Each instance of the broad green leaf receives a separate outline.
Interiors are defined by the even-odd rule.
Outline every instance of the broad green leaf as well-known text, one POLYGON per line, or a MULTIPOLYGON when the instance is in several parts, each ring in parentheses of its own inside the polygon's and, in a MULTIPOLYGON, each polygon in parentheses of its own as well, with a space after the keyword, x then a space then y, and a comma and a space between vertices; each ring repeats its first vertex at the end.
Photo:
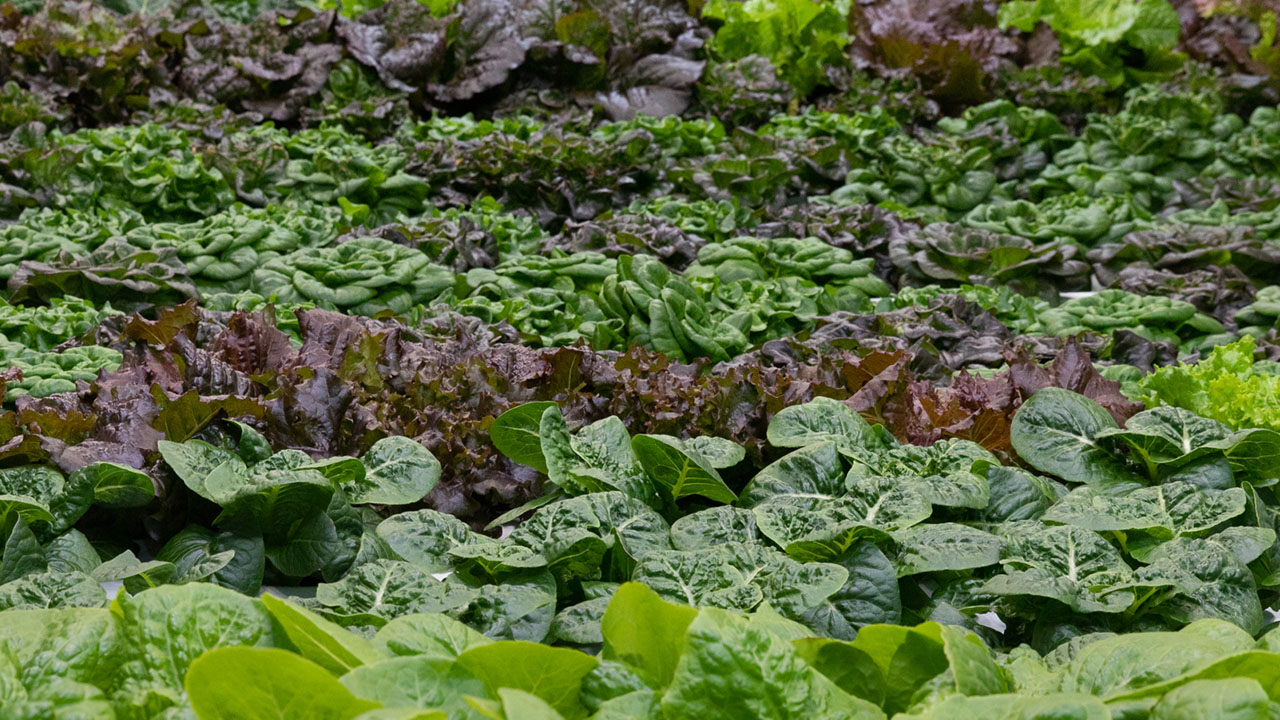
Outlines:
POLYGON ((982 515, 985 519, 992 522, 1009 522, 1039 519, 1045 511, 1066 493, 1067 489, 1059 483, 1033 474, 1020 468, 997 466, 991 466, 986 473, 991 500, 982 515))
POLYGON ((387 621, 397 617, 414 614, 452 611, 466 606, 476 595, 476 591, 460 583, 437 580, 427 572, 403 561, 380 560, 360 566, 338 582, 318 585, 316 599, 330 616, 362 624, 385 625, 387 621))
POLYGON ((100 582, 121 581, 128 592, 136 594, 144 590, 161 586, 172 581, 176 573, 176 568, 173 564, 158 560, 142 562, 130 551, 126 550, 119 555, 101 564, 90 573, 91 577, 100 582))
POLYGON ((832 681, 839 688, 849 694, 867 701, 877 706, 883 706, 886 698, 886 680, 879 666, 867 653, 848 642, 826 638, 802 638, 791 641, 797 652, 809 665, 832 681))
POLYGON ((137 689, 130 701, 143 702, 148 692, 179 701, 188 667, 193 660, 210 650, 232 646, 272 646, 276 642, 270 617, 258 601, 230 590, 205 583, 193 583, 184 585, 169 585, 148 590, 133 597, 120 593, 112 604, 111 611, 117 619, 122 646, 127 654, 125 661, 119 669, 121 678, 137 689))
POLYGON ((56 469, 41 465, 27 465, 0 469, 0 533, 7 535, 16 519, 21 517, 40 535, 61 533, 71 528, 89 508, 93 495, 92 488, 82 475, 66 478, 56 469))
POLYGON ((462 653, 456 662, 483 681, 495 695, 499 688, 509 688, 526 691, 541 698, 570 720, 586 717, 587 713, 578 698, 583 678, 599 663, 596 658, 576 650, 550 647, 536 643, 517 641, 503 641, 472 647, 462 653))
POLYGON ((465 698, 469 696, 485 696, 487 692, 484 683, 452 660, 444 660, 428 656, 406 656, 393 658, 355 668, 341 678, 341 683, 356 697, 376 702, 388 707, 408 707, 437 709, 457 718, 476 718, 465 698))
POLYGON ((657 687, 664 687, 671 682, 680 655, 684 633, 698 612, 693 608, 666 602, 647 585, 632 582, 623 584, 614 594, 605 612, 601 625, 603 640, 602 659, 622 662, 635 670, 657 687))
POLYGON ((887 540, 891 532, 913 526, 929 517, 932 510, 921 483, 904 478, 864 478, 853 482, 846 493, 832 498, 798 495, 778 495, 752 508, 759 531, 796 559, 826 561, 838 558, 858 539, 887 540))
POLYGON ((1238 431, 1220 443, 1225 446, 1224 452, 1233 469, 1238 475, 1257 478, 1261 481, 1273 479, 1280 470, 1280 432, 1263 428, 1252 428, 1238 431))
POLYGON ((589 646, 599 644, 603 641, 601 623, 610 598, 592 598, 564 608, 558 611, 553 622, 551 634, 557 644, 589 646))
POLYGON ((555 707, 537 695, 523 690, 511 688, 501 688, 497 692, 502 704, 503 714, 506 720, 511 720, 518 718, 532 720, 566 720, 566 716, 556 711, 555 707))
POLYGON ((339 484, 354 504, 369 503, 387 505, 402 505, 420 501, 439 482, 441 466, 433 454, 419 442, 403 436, 390 436, 377 441, 361 459, 368 472, 360 479, 353 478, 339 484))
POLYGON ((1155 486, 1137 488, 1125 493, 1109 493, 1092 486, 1077 487, 1042 515, 1044 521, 1067 524, 1100 532, 1143 530, 1164 538, 1201 535, 1221 524, 1244 513, 1246 498, 1244 491, 1238 488, 1223 490, 1201 490, 1188 483, 1173 482, 1155 486))
POLYGON ((17 662, 22 669, 23 679, 30 686, 50 684, 61 678, 103 687, 114 683, 121 664, 123 650, 118 626, 106 608, 96 608, 8 610, 0 611, 0 644, 17 662))
POLYGON ((686 453, 698 455, 708 466, 717 469, 732 468, 744 459, 746 454, 745 448, 737 443, 727 439, 713 436, 700 436, 677 440, 678 447, 686 453))
POLYGON ((308 516, 290 519, 280 527, 264 536, 264 550, 266 557, 277 570, 287 576, 304 577, 326 568, 343 549, 340 537, 332 517, 322 510, 315 510, 308 516))
POLYGON ((652 551, 669 549, 669 529, 664 519, 641 501, 616 491, 611 491, 562 500, 543 507, 510 535, 508 544, 524 547, 546 559, 547 565, 560 580, 588 578, 603 572, 607 577, 628 578, 636 560, 652 551))
POLYGON ((591 493, 569 502, 577 502, 587 505, 599 522, 597 533, 610 547, 606 567, 606 574, 615 573, 626 577, 611 578, 620 581, 629 578, 635 562, 640 558, 653 551, 670 549, 670 529, 664 518, 644 503, 618 492, 591 493))
POLYGON ((464 651, 476 645, 488 644, 491 640, 467 626, 445 615, 439 614, 418 614, 395 618, 379 629, 373 640, 374 645, 396 656, 417 655, 452 661, 464 651))
POLYGON ((244 423, 233 420, 226 421, 240 432, 236 452, 245 463, 252 464, 264 460, 272 454, 272 450, 266 438, 254 428, 244 423))
MULTIPOLYGON (((650 709, 653 713, 657 713, 655 693, 647 683, 630 667, 620 662, 607 660, 602 660, 596 668, 584 678, 582 691, 580 697, 584 705, 590 709, 603 714, 606 708, 610 708, 610 714, 604 714, 607 718, 622 712, 622 718, 628 717, 626 713, 642 709, 650 709), (637 698, 630 700, 622 699, 634 695, 646 695, 649 702, 642 701, 637 698)), ((681 641, 683 637, 683 630, 680 636, 681 641)))
POLYGON ((489 540, 471 531, 469 527, 455 517, 429 509, 425 509, 396 514, 381 522, 377 528, 377 535, 385 540, 392 550, 403 559, 429 572, 439 572, 448 570, 453 566, 448 552, 457 546, 489 540))
POLYGON ((944 652, 949 664, 956 691, 967 696, 975 696, 1004 693, 1012 689, 1006 674, 992 656, 991 652, 977 635, 955 625, 940 625, 939 630, 944 652))
POLYGON ((268 472, 246 476, 236 474, 227 464, 209 475, 207 488, 220 498, 224 510, 214 522, 244 534, 261 534, 265 536, 285 536, 289 534, 289 526, 325 510, 334 492, 333 486, 317 471, 272 470, 268 472))
POLYGON ((1166 406, 1161 406, 1141 412, 1129 419, 1123 429, 1116 428, 1100 431, 1096 437, 1108 437, 1125 442, 1135 454, 1147 464, 1150 474, 1154 477, 1156 465, 1186 463, 1201 455, 1222 449, 1216 445, 1231 435, 1230 428, 1213 420, 1201 417, 1185 409, 1166 406))
POLYGON ((219 500, 208 492, 205 486, 208 476, 225 463, 231 463, 234 469, 243 472, 247 472, 244 461, 227 451, 200 440, 189 440, 182 443, 178 443, 162 440, 157 443, 161 455, 173 471, 191 491, 215 503, 219 500))
MULTIPOLYGON (((102 560, 86 536, 77 530, 71 530, 48 542, 44 549, 50 571, 67 573, 76 572, 89 573, 101 564, 102 560)), ((157 557, 162 561, 168 558, 157 557)))
POLYGON ((264 594, 261 598, 263 605, 284 630, 290 642, 299 654, 339 677, 354 668, 382 660, 386 657, 367 639, 351 632, 295 604, 264 594))
MULTIPOLYGON (((548 567, 548 559, 538 551, 524 545, 510 542, 488 541, 456 546, 449 551, 457 576, 474 584, 497 583, 512 575, 518 575, 530 570, 542 569, 548 567)), ((582 535, 576 535, 574 539, 580 539, 582 535)))
POLYGON ((896 720, 950 720, 954 718, 964 718, 968 720, 1047 720, 1061 718, 1075 720, 1112 720, 1113 716, 1107 706, 1099 699, 1081 694, 1054 693, 1042 696, 1014 695, 990 695, 975 697, 952 695, 937 703, 915 712, 895 716, 896 720))
POLYGON ((291 720, 304 717, 315 720, 348 720, 377 707, 376 703, 356 698, 324 668, 294 653, 273 648, 225 647, 208 652, 192 662, 186 681, 186 692, 199 720, 245 720, 250 717, 265 720, 291 720))
POLYGON ((670 720, 736 720, 742 718, 769 718, 773 720, 809 720, 822 719, 867 720, 884 718, 884 713, 875 705, 847 694, 825 676, 807 664, 789 642, 761 628, 754 627, 744 618, 716 608, 707 608, 700 611, 687 628, 684 646, 671 683, 661 699, 662 716, 670 720))
POLYGON ((146 506, 155 496, 155 488, 152 480, 146 473, 126 466, 108 462, 97 462, 77 470, 75 474, 85 474, 84 481, 93 487, 95 503, 113 508, 127 508, 146 506))
POLYGON ((539 433, 539 427, 543 413, 549 408, 557 405, 552 402, 532 402, 513 407, 495 419, 489 430, 491 440, 499 451, 517 463, 530 466, 544 473, 548 472, 547 462, 544 458, 539 433))
POLYGON ((1230 548, 1208 539, 1177 538, 1156 548, 1147 559, 1150 564, 1136 571, 1136 583, 1155 583, 1172 586, 1173 596, 1148 605, 1149 610, 1181 624, 1207 618, 1215 618, 1233 622, 1251 633, 1258 633, 1263 625, 1263 610, 1253 575, 1230 548))
POLYGON ((736 494, 726 485, 716 469, 698 453, 685 451, 678 445, 670 441, 667 436, 655 435, 636 435, 630 441, 644 469, 669 496, 676 500, 693 495, 699 495, 718 502, 731 503, 737 499, 736 494))
POLYGON ((1059 673, 1059 691, 1116 698, 1150 696, 1158 696, 1168 689, 1159 684, 1210 666, 1215 660, 1253 649, 1253 637, 1233 624, 1215 620, 1202 620, 1175 632, 1150 632, 1123 634, 1100 639, 1081 648, 1059 673))
POLYGON ((580 464, 580 460, 573 450, 567 425, 557 406, 552 405, 545 408, 540 420, 538 434, 541 450, 547 469, 548 481, 573 495, 590 492, 592 488, 585 487, 582 482, 575 477, 575 472, 580 464))
POLYGON ((862 444, 864 436, 870 432, 870 427, 862 417, 843 402, 825 397, 818 397, 807 403, 782 409, 771 419, 767 431, 768 442, 775 447, 799 448, 824 442, 833 442, 843 448, 862 444))
POLYGON ((862 628, 850 646, 862 652, 876 664, 884 681, 884 708, 890 715, 905 710, 915 692, 928 681, 948 669, 949 662, 945 653, 941 636, 941 626, 932 622, 915 628, 893 625, 873 625, 862 628))
POLYGON ((931 504, 946 507, 959 507, 981 510, 986 508, 991 500, 985 473, 989 467, 998 465, 998 458, 974 442, 957 439, 941 439, 929 446, 901 445, 845 453, 853 462, 846 481, 851 484, 860 479, 873 478, 901 478, 919 479, 927 490, 926 495, 931 504))
POLYGON ((754 611, 747 616, 748 622, 755 628, 762 629, 787 641, 791 641, 812 636, 813 631, 803 624, 783 616, 766 600, 754 611))
POLYGON ((449 720, 448 714, 442 711, 434 710, 424 710, 408 708, 380 708, 365 712, 356 717, 355 720, 449 720))
POLYGON ((458 616, 460 620, 494 640, 517 640, 542 643, 548 635, 555 617, 557 592, 555 580, 547 571, 533 571, 508 579, 503 584, 482 586, 464 612, 458 616))
POLYGON ((694 550, 713 546, 728 542, 738 542, 753 543, 759 540, 754 513, 748 509, 730 506, 717 506, 679 517, 671 526, 670 533, 672 547, 678 550, 694 550))
POLYGON ((0 586, 0 611, 27 610, 50 608, 96 608, 105 606, 107 597, 102 585, 88 575, 78 570, 70 572, 49 570, 44 572, 30 573, 19 579, 0 586))
POLYGON ((617 696, 603 702, 591 720, 650 720, 661 717, 658 699, 654 691, 646 689, 639 689, 623 695, 617 696))
POLYGON ((848 572, 838 565, 827 563, 799 563, 773 549, 760 546, 730 543, 704 550, 654 552, 640 559, 632 578, 649 586, 665 599, 698 607, 711 606, 745 611, 752 609, 767 598, 775 608, 792 619, 799 619, 803 613, 817 606, 842 588, 848 579, 848 572))
POLYGON ((615 416, 610 416, 582 428, 570 438, 570 446, 582 465, 575 472, 597 479, 604 486, 600 489, 614 489, 650 504, 656 504, 655 490, 646 474, 647 466, 643 465, 632 445, 633 441, 620 419, 615 416))
POLYGON ((1150 720, 1204 720, 1211 718, 1218 720, 1250 720, 1268 717, 1271 709, 1268 695, 1254 678, 1241 678, 1193 681, 1172 690, 1157 702, 1151 711, 1150 720))
POLYGON ((1127 587, 1133 578, 1131 570, 1117 551, 1100 536, 1089 530, 1068 526, 1045 526, 1033 521, 1006 524, 999 530, 1005 539, 1001 560, 1005 572, 987 580, 981 589, 985 593, 1009 597, 1043 598, 1057 601, 1077 612, 1117 613, 1128 609, 1134 600, 1134 592, 1127 587))
POLYGON ((924 573, 967 570, 985 567, 999 563, 1003 542, 999 537, 967 526, 954 523, 936 523, 919 525, 893 533, 893 540, 899 549, 895 561, 897 576, 902 577, 924 573))
POLYGON ((848 578, 841 588, 803 613, 801 620, 819 636, 847 640, 853 639, 860 628, 871 624, 900 622, 902 618, 902 602, 897 576, 891 563, 875 545, 868 541, 857 541, 836 563, 848 571, 848 578))
POLYGON ((1210 454, 1182 465, 1161 467, 1160 483, 1186 482, 1206 490, 1222 490, 1237 486, 1236 478, 1231 463, 1224 454, 1210 454))
POLYGON ((18 518, 5 538, 0 559, 0 585, 6 584, 31 574, 45 572, 49 567, 45 551, 27 524, 18 518))
POLYGON ((751 507, 777 496, 798 495, 804 497, 816 496, 837 497, 844 494, 846 473, 836 444, 831 441, 804 447, 788 454, 764 468, 742 489, 740 504, 744 507, 751 507))
POLYGON ((303 465, 299 469, 314 470, 318 472, 337 487, 342 489, 349 494, 354 490, 359 490, 363 487, 367 473, 365 464, 356 458, 347 456, 335 456, 303 465))
POLYGON ((1040 471, 1052 474, 1071 482, 1091 484, 1106 484, 1130 479, 1118 456, 1098 438, 1100 433, 1117 427, 1115 421, 1107 411, 1091 399, 1064 389, 1050 387, 1038 391, 1021 406, 1015 415, 1010 430, 1011 443, 1020 457, 1040 471))
POLYGON ((21 495, 0 494, 0 531, 7 535, 20 522, 27 525, 52 522, 54 518, 47 507, 29 496, 21 495))
MULTIPOLYGON (((1210 536, 1210 540, 1215 544, 1220 545, 1232 553, 1241 563, 1248 564, 1259 558, 1276 543, 1276 531, 1265 528, 1236 526, 1227 528, 1210 536)), ((1135 558, 1145 562, 1147 556, 1139 557, 1134 553, 1135 558)))
POLYGON ((256 594, 261 586, 266 556, 261 536, 243 536, 227 532, 218 533, 196 525, 190 525, 172 536, 156 555, 156 559, 171 563, 175 566, 175 582, 206 581, 250 595, 256 594))

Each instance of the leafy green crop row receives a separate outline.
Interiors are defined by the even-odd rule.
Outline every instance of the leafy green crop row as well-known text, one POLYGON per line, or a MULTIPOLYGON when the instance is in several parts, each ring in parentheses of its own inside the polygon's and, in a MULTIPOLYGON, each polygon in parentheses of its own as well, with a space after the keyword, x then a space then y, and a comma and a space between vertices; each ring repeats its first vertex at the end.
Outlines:
POLYGON ((110 609, 17 611, 0 617, 0 640, 8 649, 3 672, 6 706, 22 718, 49 711, 86 717, 155 713, 227 720, 271 710, 289 717, 538 720, 665 718, 818 718, 1089 717, 1265 717, 1275 706, 1275 638, 1270 633, 1257 640, 1225 623, 1202 619, 1177 632, 1087 635, 1043 657, 1025 648, 994 654, 974 634, 946 624, 869 625, 851 642, 816 638, 767 607, 746 617, 713 608, 697 610, 665 602, 641 584, 620 586, 604 613, 601 649, 595 654, 519 641, 491 639, 438 613, 405 615, 368 636, 351 633, 270 594, 255 600, 209 586, 153 589, 118 597, 110 609))
POLYGON ((1260 4, 1146 0, 629 2, 179 0, 0 4, 0 273, 8 287, 0 320, 0 716, 22 720, 382 718, 670 720, 676 718, 1256 718, 1280 715, 1273 608, 1280 603, 1280 386, 1280 125, 1276 17, 1260 4))
POLYGON ((436 485, 440 465, 419 443, 403 438, 381 439, 362 457, 316 461, 294 450, 271 453, 261 435, 242 424, 224 448, 198 440, 160 443, 160 454, 211 523, 182 528, 146 563, 127 551, 103 563, 76 525, 93 504, 122 509, 147 505, 154 487, 146 474, 111 463, 92 464, 68 477, 41 465, 4 470, 6 556, 21 557, 0 586, 3 608, 97 607, 106 601, 95 580, 120 580, 130 592, 161 584, 206 581, 252 594, 266 578, 322 578, 310 607, 340 625, 378 627, 415 612, 446 612, 492 637, 583 645, 600 642, 600 618, 619 583, 639 580, 670 602, 751 612, 763 604, 819 636, 851 641, 865 624, 935 621, 966 626, 1000 647, 1027 643, 1044 652, 1082 633, 1161 627, 1175 629, 1200 618, 1218 618, 1256 634, 1264 626, 1263 609, 1277 594, 1273 483, 1280 467, 1280 434, 1267 429, 1234 430, 1185 410, 1160 407, 1133 415, 1122 430, 1108 411, 1084 396, 1051 387, 1034 394, 1014 416, 1010 440, 1021 459, 1051 478, 1008 465, 974 442, 951 439, 925 446, 903 445, 840 402, 823 398, 781 410, 769 424, 769 443, 785 453, 744 484, 731 487, 721 473, 743 461, 743 448, 723 438, 630 434, 615 416, 570 431, 554 402, 519 405, 493 423, 494 442, 505 454, 546 474, 550 493, 495 523, 533 511, 509 536, 497 541, 440 512, 419 509, 384 518, 352 506, 409 504, 436 485), (975 616, 997 611, 1006 626, 996 635, 975 616))
MULTIPOLYGON (((1083 709, 1096 714, 1181 712, 1183 707, 1268 706, 1270 634, 1254 644, 1274 539, 1263 480, 1280 456, 1280 435, 1259 429, 1234 433, 1186 413, 1155 410, 1133 417, 1121 431, 1109 415, 1076 394, 1047 390, 1035 395, 1015 420, 1014 443, 1030 462, 1076 487, 998 465, 988 453, 956 442, 921 448, 895 445, 839 402, 821 401, 783 411, 769 428, 772 443, 792 450, 735 494, 716 473, 742 457, 732 442, 619 434, 616 418, 567 434, 554 404, 525 405, 502 417, 493 429, 503 450, 542 468, 569 499, 544 504, 506 540, 494 541, 437 512, 411 511, 371 526, 355 517, 355 569, 299 607, 267 596, 259 602, 212 586, 240 587, 257 533, 306 526, 277 516, 332 481, 355 502, 400 502, 432 479, 421 449, 293 467, 246 432, 233 453, 194 441, 162 449, 188 487, 224 505, 222 534, 188 527, 153 561, 141 563, 128 552, 104 564, 76 530, 41 544, 15 508, 4 555, 23 558, 0 589, 12 608, 0 616, 0 637, 8 648, 6 700, 24 712, 196 713, 200 718, 243 717, 235 697, 350 718, 380 707, 441 711, 451 717, 741 717, 826 717, 947 717, 964 712, 1083 709), (106 612, 101 589, 87 578, 122 579, 126 590, 106 612), (968 617, 994 607, 1008 624, 999 634, 968 617), (673 501, 692 497, 736 503, 676 511, 673 501), (548 640, 603 648, 599 657, 535 643, 548 640), (352 634, 340 625, 377 628, 373 634, 352 634), (196 621, 218 633, 178 630, 196 621)), ((123 508, 144 499, 149 488, 97 467, 70 481, 85 496, 123 508)), ((266 552, 272 563, 306 560, 286 547, 266 552)))

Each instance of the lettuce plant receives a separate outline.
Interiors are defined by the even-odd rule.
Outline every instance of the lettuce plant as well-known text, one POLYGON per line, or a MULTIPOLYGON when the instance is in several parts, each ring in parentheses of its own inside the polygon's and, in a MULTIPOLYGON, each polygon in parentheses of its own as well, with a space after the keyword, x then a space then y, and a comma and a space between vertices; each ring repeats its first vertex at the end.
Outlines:
POLYGON ((1113 86, 1121 86, 1128 75, 1166 71, 1176 66, 1178 57, 1171 52, 1179 40, 1180 24, 1177 13, 1166 0, 1015 0, 999 7, 999 22, 1002 27, 1014 26, 1025 32, 1031 32, 1037 23, 1044 22, 1054 31, 1062 45, 1061 62, 1075 67, 1089 74, 1100 76, 1113 86))
POLYGON ((738 60, 751 55, 761 55, 770 61, 778 73, 801 97, 809 95, 816 87, 828 84, 825 74, 825 66, 845 64, 844 49, 850 41, 847 19, 850 11, 849 0, 749 0, 742 2, 727 0, 712 0, 703 6, 702 17, 722 22, 709 44, 710 51, 723 60, 738 60))
POLYGON ((1246 335, 1237 342, 1214 348, 1204 359, 1194 365, 1180 364, 1156 369, 1125 390, 1131 396, 1149 405, 1165 405, 1184 409, 1236 428, 1253 427, 1280 429, 1280 369, 1271 361, 1254 361, 1256 343, 1252 337, 1246 335))

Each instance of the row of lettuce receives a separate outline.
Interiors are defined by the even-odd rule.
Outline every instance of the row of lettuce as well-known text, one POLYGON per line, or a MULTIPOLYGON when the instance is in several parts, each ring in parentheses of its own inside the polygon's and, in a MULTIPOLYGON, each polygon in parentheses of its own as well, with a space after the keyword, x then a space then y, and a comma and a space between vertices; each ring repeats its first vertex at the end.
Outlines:
POLYGON ((653 720, 659 718, 1256 718, 1280 713, 1270 608, 1280 600, 1280 252, 1280 116, 1274 106, 1275 18, 1248 3, 1076 3, 879 3, 797 0, 685 3, 347 2, 300 9, 292 3, 110 3, 0 4, 0 172, 0 272, 10 291, 0 310, 0 714, 20 718, 246 719, 250 717, 653 720), (1064 67, 1015 67, 1035 44, 1064 67), (255 597, 268 587, 302 587, 300 598, 255 597))
POLYGON ((594 113, 618 119, 643 113, 712 115, 737 124, 804 102, 845 110, 887 105, 908 119, 930 120, 994 98, 1024 98, 1065 114, 1112 106, 1125 89, 1139 83, 1199 81, 1231 94, 1242 107, 1275 100, 1280 81, 1275 10, 1264 0, 1149 0, 1097 3, 1075 0, 906 4, 841 0, 763 0, 700 3, 565 2, 528 7, 487 0, 367 0, 126 1, 40 3, 18 0, 7 10, 1 61, 15 81, 0 91, 0 132, 30 120, 81 128, 158 117, 199 127, 202 114, 220 124, 266 119, 300 125, 339 123, 376 137, 405 119, 437 111, 532 112, 551 117, 594 113), (397 47, 431 48, 406 57, 397 47))
POLYGON ((532 512, 511 534, 496 540, 437 510, 413 510, 383 518, 370 508, 415 504, 441 479, 440 462, 418 442, 396 435, 378 441, 360 457, 313 458, 297 450, 272 451, 264 436, 240 422, 216 445, 198 438, 157 444, 166 468, 183 486, 165 489, 167 503, 184 499, 192 523, 166 539, 153 560, 141 561, 129 548, 104 563, 90 538, 110 529, 111 515, 151 505, 158 486, 148 473, 111 462, 95 462, 67 475, 45 464, 0 469, 5 492, 6 574, 0 592, 5 608, 100 605, 107 599, 99 582, 121 581, 130 592, 159 584, 207 581, 253 594, 267 579, 322 579, 312 604, 342 625, 378 625, 409 612, 452 612, 491 634, 533 641, 598 642, 599 617, 617 583, 639 579, 670 600, 748 611, 763 602, 821 635, 849 639, 867 622, 943 619, 986 633, 974 615, 990 610, 1004 618, 1003 642, 1027 641, 1046 651, 1069 637, 1097 629, 1122 631, 1150 624, 1176 627, 1202 617, 1224 618, 1256 634, 1277 585, 1273 482, 1280 466, 1280 432, 1265 428, 1231 426, 1167 404, 1121 418, 1084 395, 1051 386, 1034 394, 1017 410, 1009 431, 1013 452, 1040 475, 1010 464, 976 442, 951 438, 925 446, 900 444, 882 425, 871 426, 844 403, 824 398, 782 409, 769 423, 768 440, 782 455, 741 485, 720 474, 744 461, 745 449, 726 438, 631 434, 615 415, 570 431, 556 403, 527 403, 505 412, 491 427, 493 442, 508 457, 545 475, 543 495, 489 523, 493 527, 532 512))
POLYGON ((87 717, 197 717, 203 720, 231 720, 270 712, 289 717, 357 719, 623 720, 766 717, 783 720, 983 717, 1020 718, 1260 718, 1274 712, 1277 656, 1273 631, 1256 640, 1228 623, 1201 619, 1176 632, 1099 633, 1079 638, 1043 657, 1026 648, 994 653, 976 635, 954 626, 930 622, 915 627, 868 624, 852 642, 816 637, 766 606, 748 615, 668 603, 640 583, 621 585, 606 609, 598 654, 513 640, 493 640, 441 614, 414 614, 395 619, 368 636, 351 632, 270 594, 256 600, 208 585, 153 589, 120 598, 108 609, 15 611, 4 618, 6 708, 18 718, 51 712, 87 717))
MULTIPOLYGON (((1003 289, 965 285, 953 288, 931 285, 889 294, 884 283, 869 273, 870 261, 846 262, 849 254, 814 241, 740 239, 706 246, 726 258, 718 265, 697 263, 682 274, 671 272, 651 255, 623 256, 618 262, 591 252, 555 257, 538 256, 458 276, 388 259, 410 252, 384 240, 355 240, 338 246, 352 262, 309 274, 300 269, 289 274, 268 264, 254 273, 279 289, 267 297, 252 291, 206 295, 203 307, 219 312, 274 310, 276 326, 301 344, 296 312, 334 303, 300 294, 300 288, 340 300, 376 297, 340 310, 392 316, 379 300, 397 303, 405 328, 426 328, 460 314, 514 332, 513 340, 536 348, 580 344, 602 351, 644 347, 676 361, 728 362, 764 344, 808 332, 811 347, 903 347, 924 337, 950 370, 994 371, 1007 363, 1002 350, 982 340, 1029 339, 1057 347, 1068 338, 1085 339, 1111 379, 1132 380, 1164 361, 1204 358, 1216 347, 1247 338, 1271 355, 1280 318, 1280 286, 1263 287, 1249 305, 1213 307, 1230 318, 1224 323, 1186 300, 1112 289, 1052 304, 1003 289), (324 285, 326 278, 359 274, 347 285, 324 285), (782 275, 778 268, 803 270, 811 266, 810 276, 782 275), (375 263, 379 253, 388 263, 375 263)), ((49 305, 0 304, 0 359, 21 374, 9 376, 6 402, 72 391, 120 368, 123 348, 99 343, 92 332, 104 321, 121 322, 127 317, 108 302, 97 305, 80 297, 94 292, 38 294, 49 305)), ((302 256, 311 267, 323 266, 329 255, 313 251, 302 256)), ((49 276, 32 276, 33 285, 48 289, 49 276)), ((1193 297, 1205 304, 1216 296, 1193 297)))
MULTIPOLYGON (((920 222, 948 222, 1037 241, 1067 239, 1089 248, 1137 229, 1157 227, 1168 219, 1187 224, 1228 224, 1269 230, 1265 190, 1277 181, 1275 139, 1280 127, 1274 105, 1254 107, 1243 117, 1226 110, 1222 94, 1211 88, 1166 89, 1146 84, 1130 90, 1122 107, 1111 113, 1091 113, 1080 127, 1068 127, 1051 112, 1005 100, 993 101, 927 127, 903 126, 879 108, 851 114, 816 110, 776 115, 729 131, 718 120, 644 116, 603 124, 586 117, 554 124, 522 114, 478 122, 467 116, 403 122, 392 136, 374 143, 336 126, 289 132, 269 124, 221 129, 207 135, 198 127, 150 123, 64 133, 33 122, 14 130, 0 147, 7 214, 28 207, 134 211, 146 220, 206 219, 241 202, 252 206, 340 204, 355 223, 377 225, 420 214, 429 206, 494 197, 510 210, 524 210, 548 228, 672 196, 695 204, 698 214, 724 232, 751 221, 731 209, 699 208, 695 201, 737 201, 752 215, 805 200, 819 204, 883 203, 920 222)), ((130 215, 115 222, 128 226, 138 221, 130 215)))
POLYGON ((80 717, 197 717, 203 720, 229 720, 271 713, 287 717, 355 719, 623 720, 766 717, 783 720, 984 717, 1033 718, 1259 718, 1274 712, 1277 656, 1273 631, 1257 639, 1222 621, 1199 620, 1176 632, 1098 633, 1075 640, 1042 657, 1026 648, 994 653, 969 631, 945 624, 867 625, 852 642, 816 637, 768 607, 747 615, 668 603, 640 583, 621 585, 604 614, 602 641, 598 654, 519 641, 493 640, 441 614, 413 614, 393 620, 369 636, 350 632, 307 610, 265 594, 259 601, 208 585, 161 588, 119 598, 107 609, 14 611, 0 628, 6 647, 4 698, 12 717, 35 717, 52 712, 80 717))
POLYGON ((412 504, 439 480, 441 466, 418 442, 397 436, 381 440, 362 456, 316 460, 294 449, 275 452, 251 426, 235 423, 220 444, 161 441, 158 449, 193 515, 208 519, 175 532, 151 561, 128 550, 102 561, 102 518, 147 506, 156 486, 144 472, 102 461, 66 476, 44 465, 2 469, 5 539, 0 595, 6 706, 23 716, 247 718, 252 702, 279 706, 287 715, 325 706, 333 718, 398 707, 394 717, 869 717, 995 712, 1019 718, 1068 711, 1094 717, 1175 717, 1193 707, 1266 714, 1275 672, 1264 609, 1278 596, 1275 478, 1280 471, 1280 431, 1229 426, 1169 404, 1118 418, 1085 395, 1048 387, 1029 397, 1014 416, 1010 442, 1030 472, 967 440, 906 446, 838 401, 822 399, 780 410, 769 426, 769 442, 783 454, 741 486, 725 480, 745 450, 724 438, 630 434, 616 416, 570 430, 556 403, 522 404, 503 414, 490 429, 501 452, 545 476, 547 494, 494 524, 530 513, 510 534, 496 540, 441 512, 417 509, 384 517, 370 508, 412 504), (320 578, 311 600, 252 599, 263 579, 320 578), (124 585, 108 611, 103 581, 124 585))

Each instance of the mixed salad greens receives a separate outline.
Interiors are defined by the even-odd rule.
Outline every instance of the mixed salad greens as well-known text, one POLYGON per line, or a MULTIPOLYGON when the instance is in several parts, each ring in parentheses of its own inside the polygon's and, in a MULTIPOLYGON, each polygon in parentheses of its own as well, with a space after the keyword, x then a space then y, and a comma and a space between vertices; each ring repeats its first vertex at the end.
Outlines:
POLYGON ((558 720, 925 719, 1252 720, 1280 715, 1280 155, 1280 17, 1262 0, 649 0, 16 0, 0 11, 0 545, 0 718, 19 720, 558 720))

